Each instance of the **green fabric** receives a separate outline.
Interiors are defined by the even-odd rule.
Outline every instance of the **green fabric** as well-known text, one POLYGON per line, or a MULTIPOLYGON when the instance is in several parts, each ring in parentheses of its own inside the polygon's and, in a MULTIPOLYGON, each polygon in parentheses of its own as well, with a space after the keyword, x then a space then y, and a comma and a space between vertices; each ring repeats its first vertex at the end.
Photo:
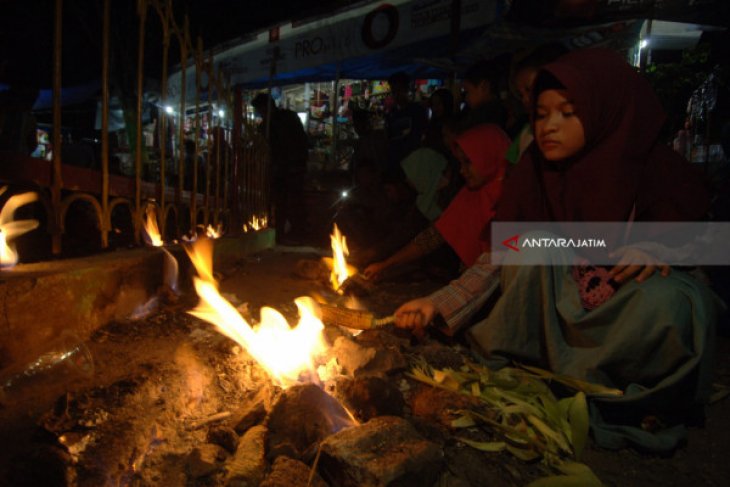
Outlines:
POLYGON ((447 165, 447 160, 443 155, 432 149, 423 147, 414 151, 401 161, 401 166, 407 178, 417 192, 416 206, 423 215, 430 221, 435 221, 440 215, 442 211, 437 202, 438 197, 439 185, 443 172, 447 165))
MULTIPOLYGON (((673 447, 682 439, 682 429, 663 433, 662 439, 638 429, 639 419, 648 414, 674 418, 707 401, 711 385, 711 353, 717 309, 712 292, 685 272, 674 269, 667 278, 656 274, 643 283, 627 282, 606 303, 591 311, 583 309, 576 284, 570 273, 571 253, 561 250, 529 249, 548 254, 555 266, 518 266, 514 260, 503 267, 501 277, 502 295, 487 318, 469 330, 469 335, 481 353, 490 358, 508 357, 519 362, 536 365, 562 374, 624 390, 624 396, 619 398, 593 398, 593 403, 613 419, 620 417, 633 417, 629 424, 617 425, 593 415, 592 424, 595 441, 606 448, 622 446, 629 441, 650 450, 664 451, 673 447)), ((511 258, 530 259, 529 252, 512 253, 511 258)))
POLYGON ((529 124, 525 124, 518 134, 512 141, 505 154, 505 159, 511 164, 517 164, 523 152, 520 149, 522 143, 523 135, 527 132, 531 131, 531 128, 529 124))

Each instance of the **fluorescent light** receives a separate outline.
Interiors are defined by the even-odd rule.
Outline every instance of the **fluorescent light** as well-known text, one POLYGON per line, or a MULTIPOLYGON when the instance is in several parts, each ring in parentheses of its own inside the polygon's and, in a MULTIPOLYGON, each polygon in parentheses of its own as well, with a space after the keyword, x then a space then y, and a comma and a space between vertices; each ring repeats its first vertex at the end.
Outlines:
POLYGON ((173 114, 174 112, 173 108, 171 106, 167 105, 164 109, 167 114, 173 114))
POLYGON ((647 39, 642 39, 640 42, 640 46, 639 44, 640 49, 642 49, 646 48, 649 44, 649 40, 647 39))

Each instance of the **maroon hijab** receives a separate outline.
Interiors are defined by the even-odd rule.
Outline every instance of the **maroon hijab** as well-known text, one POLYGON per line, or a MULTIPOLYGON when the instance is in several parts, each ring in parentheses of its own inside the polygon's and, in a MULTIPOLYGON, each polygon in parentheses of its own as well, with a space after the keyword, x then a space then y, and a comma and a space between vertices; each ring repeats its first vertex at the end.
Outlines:
MULTIPOLYGON (((647 81, 642 77, 616 52, 606 49, 585 49, 572 52, 545 66, 542 71, 551 75, 565 87, 584 128, 587 147, 570 160, 553 163, 544 159, 535 141, 527 150, 506 181, 496 218, 501 221, 627 221, 635 207, 635 219, 642 221, 687 221, 701 219, 709 208, 709 195, 699 173, 685 160, 673 151, 657 141, 660 130, 665 120, 665 113, 647 81)), ((532 93, 535 100, 540 93, 532 93)))

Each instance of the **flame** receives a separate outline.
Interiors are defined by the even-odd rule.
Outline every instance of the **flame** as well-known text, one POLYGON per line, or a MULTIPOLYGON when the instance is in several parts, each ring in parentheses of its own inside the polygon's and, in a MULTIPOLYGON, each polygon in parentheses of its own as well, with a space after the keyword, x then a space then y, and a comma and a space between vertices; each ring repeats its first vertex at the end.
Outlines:
POLYGON ((206 229, 206 236, 212 239, 216 239, 222 236, 222 225, 220 222, 215 228, 211 225, 209 223, 206 229))
MULTIPOLYGON (((20 207, 35 201, 39 198, 36 192, 27 192, 10 197, 0 211, 0 266, 13 266, 18 263, 19 257, 12 240, 38 227, 39 223, 37 220, 25 220, 13 221, 13 217, 16 210, 20 207)), ((7 187, 2 187, 0 190, 0 196, 6 191, 7 187)))
POLYGON ((253 231, 257 231, 262 229, 267 228, 267 217, 263 216, 259 217, 254 215, 251 219, 249 223, 243 225, 243 231, 248 232, 249 230, 253 231))
POLYGON ((349 277, 357 273, 357 269, 352 266, 347 264, 346 257, 349 253, 346 242, 345 236, 341 233, 335 223, 331 239, 331 244, 333 252, 333 257, 331 260, 327 259, 323 259, 331 270, 330 280, 334 290, 339 292, 342 285, 349 277))
POLYGON ((145 239, 150 246, 161 247, 164 243, 161 236, 157 222, 157 213, 154 206, 151 205, 146 208, 146 219, 144 223, 145 239))
POLYGON ((179 267, 176 259, 168 250, 163 247, 164 243, 161 236, 157 222, 157 213, 156 209, 153 205, 149 205, 146 210, 146 218, 143 225, 145 240, 149 245, 156 247, 160 247, 165 256, 163 267, 163 281, 173 292, 177 293, 178 289, 178 281, 179 267))
POLYGON ((246 321, 234 306, 219 294, 218 286, 212 274, 212 245, 210 239, 202 238, 186 249, 199 276, 193 278, 195 288, 200 298, 198 306, 189 313, 214 325, 223 334, 240 344, 269 373, 273 380, 284 388, 298 383, 301 375, 310 371, 313 378, 317 378, 315 368, 315 358, 327 350, 322 333, 324 327, 318 316, 318 306, 311 298, 301 297, 294 300, 300 315, 299 323, 292 329, 282 314, 270 307, 263 307, 260 312, 260 322, 253 326, 246 321))

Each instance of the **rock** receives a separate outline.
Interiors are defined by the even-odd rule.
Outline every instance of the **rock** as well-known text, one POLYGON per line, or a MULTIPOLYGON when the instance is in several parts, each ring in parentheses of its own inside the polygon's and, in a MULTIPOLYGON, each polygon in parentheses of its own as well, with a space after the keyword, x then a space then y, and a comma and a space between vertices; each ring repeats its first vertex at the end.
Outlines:
POLYGON ((221 466, 221 462, 228 456, 223 449, 217 445, 207 443, 193 449, 187 458, 187 470, 191 477, 196 478, 202 477, 210 474, 214 472, 221 466))
POLYGON ((386 347, 380 348, 373 346, 364 346, 357 342, 346 337, 340 337, 335 340, 332 352, 337 358, 338 362, 348 374, 354 376, 379 375, 383 375, 404 369, 407 365, 407 361, 396 347, 386 347))
POLYGON ((377 416, 402 416, 405 403, 400 390, 391 382, 378 377, 360 377, 353 379, 344 378, 337 382, 336 396, 359 421, 365 422, 377 416))
POLYGON ((377 487, 391 485, 397 485, 403 487, 420 487, 430 485, 437 479, 442 465, 443 453, 439 446, 426 440, 417 433, 411 424, 401 418, 384 416, 373 419, 361 426, 346 429, 328 438, 321 445, 320 471, 331 484, 344 487, 377 487))
POLYGON ((269 435, 267 441, 267 456, 271 461, 280 455, 284 455, 297 459, 308 458, 315 453, 318 445, 323 439, 347 426, 352 425, 352 421, 346 411, 338 401, 313 384, 294 386, 284 391, 270 413, 268 420, 269 435))
POLYGON ((240 407, 233 411, 231 419, 229 423, 233 425, 235 432, 240 435, 244 433, 254 425, 262 423, 272 406, 272 398, 273 392, 269 386, 264 386, 251 397, 240 407))
POLYGON ((311 485, 313 487, 328 487, 328 485, 316 472, 311 483, 309 483, 310 467, 303 463, 285 456, 279 456, 273 464, 272 470, 265 480, 260 485, 260 487, 307 487, 311 485))
POLYGON ((230 453, 235 453, 239 439, 239 438, 235 431, 231 428, 223 426, 214 426, 208 431, 207 438, 207 442, 221 446, 230 453))
POLYGON ((235 453, 226 465, 226 481, 225 485, 239 487, 249 487, 258 486, 261 482, 264 476, 267 466, 265 455, 265 444, 267 432, 267 428, 262 425, 257 425, 250 428, 240 440, 235 453))
POLYGON ((295 263, 294 273, 299 277, 305 279, 325 282, 326 283, 329 281, 330 271, 321 259, 313 260, 315 259, 301 259, 295 263))
POLYGON ((460 416, 459 411, 470 407, 479 405, 478 399, 455 392, 443 389, 431 387, 426 385, 420 385, 415 387, 409 398, 409 403, 413 416, 429 421, 436 422, 450 427, 452 421, 460 416))
POLYGON ((464 357, 451 346, 446 346, 439 343, 433 342, 421 345, 418 349, 419 355, 431 366, 436 369, 441 369, 450 368, 454 370, 458 370, 464 365, 465 361, 464 357))

